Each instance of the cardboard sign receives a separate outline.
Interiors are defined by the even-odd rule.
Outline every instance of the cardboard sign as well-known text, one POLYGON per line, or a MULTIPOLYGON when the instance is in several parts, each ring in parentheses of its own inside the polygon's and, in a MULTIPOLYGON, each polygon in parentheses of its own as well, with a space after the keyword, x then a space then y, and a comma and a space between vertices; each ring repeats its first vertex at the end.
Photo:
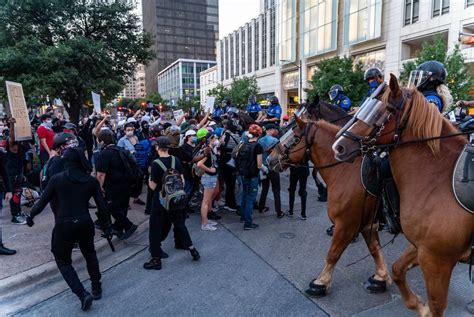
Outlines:
POLYGON ((97 114, 101 113, 100 99, 100 95, 94 92, 92 92, 92 97, 94 108, 94 112, 98 113, 97 114))
POLYGON ((204 112, 207 113, 212 113, 214 109, 215 97, 213 96, 208 96, 206 103, 204 107, 204 112))
POLYGON ((28 140, 32 139, 32 134, 31 127, 26 104, 21 84, 13 82, 6 81, 6 87, 8 96, 10 116, 16 120, 14 126, 15 140, 18 141, 28 140))
POLYGON ((184 115, 184 111, 182 109, 178 109, 180 110, 173 111, 173 115, 175 120, 177 121, 180 117, 184 115))

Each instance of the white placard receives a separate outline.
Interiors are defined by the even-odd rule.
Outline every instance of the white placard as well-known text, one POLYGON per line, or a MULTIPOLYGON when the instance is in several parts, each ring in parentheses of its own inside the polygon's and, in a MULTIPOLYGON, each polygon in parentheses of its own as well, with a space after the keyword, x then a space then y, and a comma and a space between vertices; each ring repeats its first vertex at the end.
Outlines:
POLYGON ((32 139, 32 135, 30 122, 28 112, 21 83, 6 81, 6 86, 8 98, 9 109, 11 117, 16 120, 14 127, 15 140, 18 141, 28 140, 32 139))
POLYGON ((204 107, 204 112, 207 113, 212 113, 214 109, 215 97, 213 96, 208 96, 206 102, 206 103, 204 107))
POLYGON ((94 108, 94 112, 98 113, 97 114, 101 113, 100 99, 100 95, 94 92, 90 92, 92 93, 92 97, 94 108))
POLYGON ((177 121, 180 117, 184 115, 184 111, 182 109, 178 109, 180 110, 173 111, 173 115, 175 120, 177 121))

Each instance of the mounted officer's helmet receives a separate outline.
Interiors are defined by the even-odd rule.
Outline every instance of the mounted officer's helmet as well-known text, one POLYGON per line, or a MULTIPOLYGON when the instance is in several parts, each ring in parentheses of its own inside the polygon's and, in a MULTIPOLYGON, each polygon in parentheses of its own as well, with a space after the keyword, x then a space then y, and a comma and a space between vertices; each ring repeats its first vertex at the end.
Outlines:
POLYGON ((428 61, 419 65, 415 70, 411 72, 408 83, 408 87, 416 86, 418 90, 423 91, 434 89, 445 82, 447 73, 445 68, 443 64, 437 61, 428 61))
POLYGON ((253 104, 256 103, 257 98, 256 97, 255 95, 251 95, 250 97, 249 95, 248 102, 249 104, 253 104))
POLYGON ((55 150, 57 150, 61 148, 68 148, 78 146, 78 141, 75 135, 71 133, 67 132, 63 132, 55 135, 54 139, 53 148, 55 150))
POLYGON ((231 106, 231 99, 227 97, 223 100, 223 105, 226 106, 231 106))
POLYGON ((328 92, 331 101, 335 99, 339 94, 343 93, 343 89, 341 85, 337 84, 335 85, 334 85, 330 88, 329 93, 328 92))
POLYGON ((271 96, 269 99, 271 104, 274 105, 280 104, 279 103, 279 101, 277 97, 275 96, 271 96))
POLYGON ((377 78, 378 77, 383 78, 383 76, 382 72, 379 68, 375 67, 373 67, 368 69, 367 69, 364 74, 364 81, 368 81, 368 80, 377 78))

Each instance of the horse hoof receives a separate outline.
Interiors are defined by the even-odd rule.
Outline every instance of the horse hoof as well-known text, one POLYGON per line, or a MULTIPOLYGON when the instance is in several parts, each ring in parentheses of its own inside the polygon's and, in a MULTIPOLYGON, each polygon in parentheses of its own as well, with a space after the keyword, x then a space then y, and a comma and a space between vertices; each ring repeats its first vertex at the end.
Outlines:
POLYGON ((386 281, 381 281, 374 279, 374 276, 373 276, 368 279, 368 280, 364 285, 366 291, 373 294, 377 294, 385 292, 387 290, 386 281))
POLYGON ((318 285, 311 282, 310 285, 312 285, 310 288, 305 291, 305 293, 311 296, 316 297, 323 297, 327 295, 327 289, 325 285, 318 285))

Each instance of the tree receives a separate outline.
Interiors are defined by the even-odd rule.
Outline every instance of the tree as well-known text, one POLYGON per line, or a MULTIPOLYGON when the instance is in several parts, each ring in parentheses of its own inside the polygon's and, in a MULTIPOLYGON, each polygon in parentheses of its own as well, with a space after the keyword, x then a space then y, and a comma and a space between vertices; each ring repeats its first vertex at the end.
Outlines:
POLYGON ((194 107, 196 110, 200 108, 200 97, 198 96, 194 96, 192 97, 186 98, 182 98, 178 99, 177 106, 177 108, 182 109, 183 109, 184 112, 189 112, 191 109, 191 107, 194 107))
POLYGON ((234 78, 229 89, 227 97, 229 97, 234 105, 242 106, 247 104, 249 96, 258 94, 259 90, 258 84, 255 76, 249 77, 245 76, 241 78, 234 78))
POLYGON ((156 105, 157 105, 162 102, 163 102, 163 98, 161 96, 158 92, 154 92, 149 95, 148 95, 146 99, 150 102, 156 105))
POLYGON ((216 99, 216 103, 221 104, 224 99, 229 96, 229 89, 225 88, 222 84, 218 84, 216 87, 208 91, 208 95, 210 96, 214 96, 216 99))
POLYGON ((463 56, 458 45, 455 46, 452 52, 448 53, 447 50, 447 45, 442 35, 438 34, 433 37, 433 43, 427 42, 423 43, 421 50, 416 55, 416 60, 404 63, 400 75, 400 80, 406 83, 409 78, 410 72, 416 69, 416 67, 426 61, 433 60, 439 61, 445 65, 447 73, 446 84, 450 90, 455 101, 460 100, 466 100, 469 95, 468 93, 470 88, 474 83, 473 79, 469 72, 469 69, 466 67, 463 56))
POLYGON ((359 63, 354 65, 353 59, 346 57, 334 57, 334 58, 323 60, 316 64, 317 69, 314 73, 310 82, 312 89, 305 89, 308 95, 308 99, 312 100, 318 94, 323 100, 328 100, 328 92, 333 85, 338 84, 342 86, 346 95, 351 99, 353 105, 357 105, 362 101, 368 90, 368 87, 363 78, 364 73, 362 64, 359 63))
POLYGON ((151 38, 140 29, 138 17, 132 12, 132 7, 117 1, 110 4, 100 1, 74 0, 26 0, 22 1, 6 0, 0 7, 0 73, 8 80, 16 81, 23 84, 25 94, 29 102, 39 101, 47 95, 53 98, 58 97, 70 105, 66 108, 72 121, 78 122, 81 107, 91 100, 91 91, 99 92, 104 100, 112 100, 124 86, 128 78, 132 77, 138 63, 146 64, 154 55, 149 49, 152 43, 151 38))

